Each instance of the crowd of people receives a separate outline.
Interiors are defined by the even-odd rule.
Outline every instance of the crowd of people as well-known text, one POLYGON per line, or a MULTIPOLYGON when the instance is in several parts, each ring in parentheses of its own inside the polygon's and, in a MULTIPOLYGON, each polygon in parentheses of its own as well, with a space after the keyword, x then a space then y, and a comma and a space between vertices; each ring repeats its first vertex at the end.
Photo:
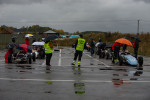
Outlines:
MULTIPOLYGON (((46 41, 43 46, 39 46, 35 45, 37 46, 30 44, 30 38, 29 37, 25 37, 25 39, 24 44, 30 47, 32 46, 33 50, 32 48, 32 54, 34 52, 38 52, 39 56, 43 50, 44 51, 44 55, 46 55, 46 65, 48 69, 51 65, 50 62, 51 59, 54 46, 52 42, 53 41, 46 41)), ((5 54, 5 63, 10 63, 9 60, 9 55, 12 55, 15 51, 16 48, 18 48, 19 44, 17 46, 16 41, 16 37, 12 37, 12 44, 11 42, 9 46, 13 46, 12 47, 8 47, 8 49, 6 53, 5 54), (13 44, 15 45, 12 45, 13 44)), ((39 37, 38 41, 36 41, 36 38, 33 38, 32 41, 33 44, 35 42, 44 42, 44 38, 40 39, 39 37)), ((41 56, 42 58, 42 55, 41 56)))
MULTIPOLYGON (((107 43, 101 42, 103 41, 99 38, 98 42, 96 43, 93 38, 90 38, 90 43, 87 43, 85 39, 84 39, 82 34, 78 35, 80 36, 76 41, 74 46, 75 50, 74 58, 72 64, 73 65, 77 64, 76 63, 77 58, 78 60, 78 66, 79 68, 81 64, 81 60, 84 49, 88 49, 86 50, 90 51, 91 56, 93 56, 93 54, 98 54, 99 56, 99 58, 104 57, 105 50, 106 44, 107 43)), ((34 45, 33 50, 37 50, 36 49, 40 52, 42 49, 44 49, 44 52, 46 56, 46 67, 47 65, 46 69, 49 69, 51 65, 50 62, 51 60, 54 47, 54 46, 51 40, 47 41, 46 40, 43 48, 40 46, 38 49, 37 49, 34 45)), ((126 51, 127 47, 127 46, 128 45, 117 42, 114 42, 111 48, 112 52, 114 53, 114 57, 119 60, 119 55, 120 49, 122 46, 122 51, 126 51)), ((139 42, 140 42, 136 37, 133 44, 134 51, 135 57, 136 59, 138 54, 139 42)), ((5 63, 8 63, 8 55, 12 53, 13 53, 13 52, 15 48, 11 48, 10 50, 9 48, 5 55, 5 63)), ((29 37, 25 37, 25 43, 28 47, 30 44, 30 39, 29 37)), ((12 38, 12 43, 15 43, 16 42, 16 38, 12 38)), ((36 38, 31 39, 33 40, 32 43, 36 42, 36 38)), ((39 40, 37 41, 44 41, 44 40, 37 39, 39 40)))
MULTIPOLYGON (((91 38, 91 39, 90 43, 87 43, 86 47, 87 45, 87 50, 90 51, 91 56, 93 56, 93 54, 98 54, 99 56, 99 58, 104 57, 104 54, 105 50, 104 52, 106 45, 106 43, 102 42, 102 41, 99 37, 99 41, 97 43, 94 41, 95 40, 91 38)), ((114 54, 115 58, 119 60, 119 52, 122 46, 122 50, 124 53, 127 49, 127 44, 123 44, 118 42, 114 42, 112 45, 111 49, 114 54)), ((139 43, 140 41, 136 38, 134 38, 133 41, 134 41, 132 45, 134 49, 134 57, 137 58, 138 53, 139 43)))

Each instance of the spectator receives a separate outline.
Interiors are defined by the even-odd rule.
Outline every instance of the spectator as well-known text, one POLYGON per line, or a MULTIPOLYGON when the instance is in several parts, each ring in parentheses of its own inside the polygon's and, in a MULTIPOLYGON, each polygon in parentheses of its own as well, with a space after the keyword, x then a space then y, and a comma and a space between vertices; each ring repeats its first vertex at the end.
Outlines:
POLYGON ((28 45, 29 45, 29 41, 30 41, 28 37, 26 37, 25 40, 25 44, 28 45))
POLYGON ((136 58, 137 58, 139 45, 139 42, 136 38, 135 41, 133 44, 134 51, 135 57, 136 58))

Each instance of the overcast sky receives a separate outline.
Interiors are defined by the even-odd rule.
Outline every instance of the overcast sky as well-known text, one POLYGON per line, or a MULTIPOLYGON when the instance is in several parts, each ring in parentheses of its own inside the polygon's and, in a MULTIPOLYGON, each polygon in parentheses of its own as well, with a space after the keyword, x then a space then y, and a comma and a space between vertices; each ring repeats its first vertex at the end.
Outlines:
POLYGON ((150 32, 150 0, 0 0, 0 25, 4 25, 13 26, 19 28, 23 26, 38 25, 52 27, 50 28, 62 29, 67 32, 86 31, 106 31, 117 32, 117 31, 125 33, 136 33, 137 31, 137 20, 140 20, 140 32, 150 32))

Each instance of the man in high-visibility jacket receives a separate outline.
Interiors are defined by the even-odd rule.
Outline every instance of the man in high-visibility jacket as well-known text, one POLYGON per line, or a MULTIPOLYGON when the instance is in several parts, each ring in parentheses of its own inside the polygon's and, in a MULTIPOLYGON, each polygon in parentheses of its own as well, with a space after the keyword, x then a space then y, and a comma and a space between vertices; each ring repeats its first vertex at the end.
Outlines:
POLYGON ((76 49, 74 56, 74 60, 72 64, 73 65, 77 64, 76 63, 77 58, 78 56, 78 67, 80 67, 82 54, 84 49, 86 48, 86 42, 84 38, 83 40, 83 35, 78 35, 81 37, 79 38, 78 39, 75 44, 75 51, 76 49))
POLYGON ((50 61, 52 56, 54 46, 53 45, 50 41, 48 43, 47 41, 44 45, 46 57, 46 61, 47 69, 50 69, 48 68, 52 65, 50 65, 50 61))

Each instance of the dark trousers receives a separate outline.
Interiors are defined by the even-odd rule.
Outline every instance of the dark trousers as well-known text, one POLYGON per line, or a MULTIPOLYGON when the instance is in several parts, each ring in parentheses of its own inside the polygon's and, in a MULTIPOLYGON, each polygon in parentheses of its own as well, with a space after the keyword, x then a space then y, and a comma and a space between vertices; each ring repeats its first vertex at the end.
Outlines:
POLYGON ((50 54, 46 54, 46 65, 50 65, 50 61, 52 56, 52 53, 48 53, 50 54))
POLYGON ((115 58, 118 58, 119 60, 119 55, 120 47, 119 46, 115 46, 114 53, 115 58))
POLYGON ((134 48, 134 52, 135 58, 137 58, 138 50, 138 48, 134 48))
POLYGON ((94 47, 91 47, 90 51, 91 53, 91 57, 94 53, 94 47))
POLYGON ((81 61, 82 53, 84 52, 80 51, 77 51, 77 49, 74 55, 74 59, 76 62, 78 56, 78 61, 81 61))

